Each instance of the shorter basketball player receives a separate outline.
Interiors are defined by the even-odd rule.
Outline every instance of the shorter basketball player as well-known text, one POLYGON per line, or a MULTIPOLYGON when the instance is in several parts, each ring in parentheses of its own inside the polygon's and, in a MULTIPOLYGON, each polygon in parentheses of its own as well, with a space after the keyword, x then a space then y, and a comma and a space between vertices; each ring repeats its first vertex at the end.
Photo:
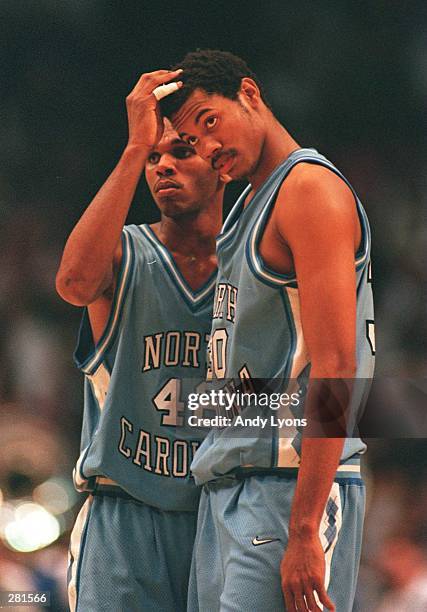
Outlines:
POLYGON ((65 248, 57 279, 57 291, 68 303, 85 307, 75 359, 86 380, 81 451, 73 476, 78 490, 90 492, 70 536, 69 595, 71 611, 181 612, 186 610, 188 578, 195 531, 199 491, 190 475, 190 464, 201 439, 200 433, 183 431, 182 395, 184 379, 204 379, 206 345, 210 328, 216 269, 215 238, 221 226, 224 183, 217 174, 159 115, 157 97, 180 87, 171 83, 180 72, 159 71, 143 75, 127 99, 129 140, 120 161, 72 231, 65 248), (138 182, 144 167, 147 182, 162 215, 159 224, 123 226, 138 182))

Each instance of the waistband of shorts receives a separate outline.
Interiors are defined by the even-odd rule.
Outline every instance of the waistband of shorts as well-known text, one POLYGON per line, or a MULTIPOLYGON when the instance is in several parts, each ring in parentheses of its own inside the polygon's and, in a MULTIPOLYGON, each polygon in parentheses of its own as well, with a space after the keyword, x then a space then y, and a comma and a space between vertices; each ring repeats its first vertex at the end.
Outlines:
POLYGON ((93 495, 114 497, 118 497, 136 502, 142 504, 143 502, 134 497, 128 493, 123 489, 113 480, 103 476, 96 476, 94 479, 93 488, 89 492, 93 495))
MULTIPOLYGON (((203 484, 208 488, 212 488, 233 486, 237 482, 244 480, 253 476, 272 476, 292 480, 298 479, 299 468, 268 468, 246 467, 239 467, 233 471, 203 484)), ((360 465, 355 465, 343 464, 338 467, 334 481, 340 484, 355 484, 360 486, 364 485, 360 470, 360 465)))

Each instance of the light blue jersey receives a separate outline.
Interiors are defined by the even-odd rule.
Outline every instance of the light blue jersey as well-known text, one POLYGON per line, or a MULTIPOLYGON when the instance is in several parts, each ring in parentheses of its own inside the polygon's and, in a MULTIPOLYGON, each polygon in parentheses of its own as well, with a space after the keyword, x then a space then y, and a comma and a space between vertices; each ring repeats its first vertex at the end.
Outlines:
MULTIPOLYGON (((370 380, 373 374, 375 349, 373 304, 370 273, 370 230, 366 214, 353 188, 333 164, 313 149, 299 149, 291 154, 269 177, 258 190, 245 209, 244 203, 251 186, 244 191, 229 215, 217 240, 218 275, 214 306, 210 351, 211 357, 210 373, 214 379, 241 379, 244 391, 250 391, 250 379, 274 379, 278 381, 288 381, 282 391, 304 393, 308 382, 310 361, 302 330, 297 276, 275 273, 264 264, 259 252, 260 241, 279 189, 293 167, 300 162, 322 165, 338 175, 351 189, 355 198, 362 234, 361 244, 355 258, 357 281, 357 370, 355 378, 370 380)), ((280 434, 279 428, 271 426, 260 435, 237 433, 236 427, 227 427, 210 431, 191 466, 197 482, 203 483, 220 477, 238 468, 261 468, 265 469, 298 468, 300 462, 301 430, 292 426, 286 435, 280 434)), ((346 478, 356 477, 359 471, 360 455, 366 448, 360 438, 348 437, 345 442, 337 477, 346 478)), ((358 385, 352 402, 349 432, 354 430, 366 395, 367 385, 358 385)), ((296 406, 291 403, 276 412, 275 417, 288 419, 302 417, 303 402, 296 406)), ((248 408, 242 414, 252 413, 248 408)))
POLYGON ((169 252, 147 225, 125 227, 122 235, 123 257, 109 320, 100 340, 94 347, 87 309, 84 314, 75 356, 77 365, 85 375, 85 393, 81 453, 75 471, 75 484, 79 490, 94 490, 95 482, 108 483, 109 478, 134 498, 162 510, 193 511, 197 508, 199 493, 190 472, 190 465, 202 435, 200 430, 186 430, 182 427, 184 420, 185 385, 189 379, 204 379, 206 372, 206 347, 211 324, 212 304, 215 275, 196 293, 191 290, 175 265, 169 252))

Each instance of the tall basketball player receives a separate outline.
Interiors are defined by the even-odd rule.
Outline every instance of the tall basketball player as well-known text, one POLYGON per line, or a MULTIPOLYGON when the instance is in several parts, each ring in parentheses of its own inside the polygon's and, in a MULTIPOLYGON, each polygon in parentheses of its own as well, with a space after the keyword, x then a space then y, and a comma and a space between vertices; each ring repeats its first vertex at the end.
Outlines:
MULTIPOLYGON (((367 217, 353 188, 332 163, 312 148, 301 148, 273 115, 258 80, 242 59, 218 50, 189 53, 181 63, 183 87, 161 103, 179 135, 216 169, 234 179, 249 177, 250 183, 229 215, 217 241, 218 274, 211 341, 212 369, 217 378, 242 379, 247 388, 250 379, 288 379, 303 399, 305 414, 324 421, 328 437, 309 437, 297 429, 283 436, 272 427, 269 437, 237 436, 233 427, 209 433, 191 466, 197 482, 205 484, 201 500, 191 582, 190 610, 278 612, 328 609, 351 612, 360 554, 364 500, 364 489, 359 466, 365 446, 359 438, 338 437, 356 417, 358 401, 351 389, 353 379, 372 377, 374 360, 373 309, 370 275, 370 233, 367 217), (329 428, 328 406, 318 398, 330 395, 337 399, 335 425, 341 422, 341 428, 329 428)), ((298 410, 283 406, 282 416, 302 416, 298 410)))
POLYGON ((85 307, 75 359, 85 378, 85 400, 81 450, 74 476, 77 489, 89 492, 70 538, 69 594, 71 610, 80 612, 117 611, 181 611, 186 610, 188 579, 195 532, 199 491, 190 475, 190 463, 202 437, 199 431, 184 432, 182 402, 186 379, 204 379, 207 336, 210 330, 216 268, 215 237, 221 226, 224 183, 210 165, 196 154, 194 148, 180 139, 168 122, 163 123, 158 108, 158 98, 180 86, 168 83, 180 74, 163 70, 143 75, 127 99, 129 140, 120 161, 72 231, 65 248, 57 278, 57 291, 68 303, 85 307), (159 224, 123 226, 143 168, 149 187, 162 215, 159 224))

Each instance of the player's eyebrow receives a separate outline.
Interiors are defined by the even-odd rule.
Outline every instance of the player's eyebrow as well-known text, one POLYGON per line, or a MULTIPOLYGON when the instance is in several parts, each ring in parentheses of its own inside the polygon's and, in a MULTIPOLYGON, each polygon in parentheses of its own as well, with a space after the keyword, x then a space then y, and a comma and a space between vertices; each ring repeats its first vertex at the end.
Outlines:
POLYGON ((171 141, 172 146, 173 145, 183 145, 188 146, 188 142, 187 144, 182 138, 176 138, 171 141))
POLYGON ((210 108, 205 108, 201 110, 200 110, 196 116, 195 119, 195 124, 197 125, 199 121, 203 114, 212 110, 214 109, 210 108))
MULTIPOLYGON (((179 145, 188 147, 189 146, 187 142, 181 138, 174 138, 174 139, 170 141, 170 146, 175 146, 179 145)), ((152 154, 155 153, 159 153, 161 152, 157 149, 159 148, 153 148, 150 153, 152 154)))
MULTIPOLYGON (((205 108, 201 110, 200 109, 194 120, 196 126, 203 115, 204 114, 214 109, 210 108, 205 108)), ((184 138, 186 136, 188 136, 188 133, 183 131, 184 132, 179 132, 179 136, 182 138, 184 138)))

